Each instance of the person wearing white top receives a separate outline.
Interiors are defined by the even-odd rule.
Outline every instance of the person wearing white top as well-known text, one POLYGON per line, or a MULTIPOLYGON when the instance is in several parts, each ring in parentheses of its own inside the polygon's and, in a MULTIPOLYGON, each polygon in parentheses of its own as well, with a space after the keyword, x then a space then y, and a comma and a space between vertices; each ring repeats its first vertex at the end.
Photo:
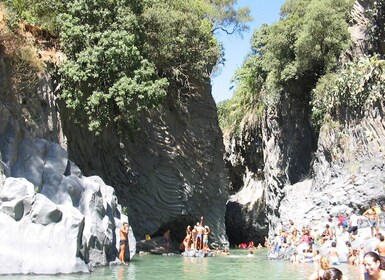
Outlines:
POLYGON ((352 239, 355 239, 355 235, 357 235, 358 227, 358 225, 359 217, 356 215, 355 210, 352 210, 351 217, 350 215, 349 222, 349 229, 348 227, 347 231, 350 235, 351 240, 352 239))

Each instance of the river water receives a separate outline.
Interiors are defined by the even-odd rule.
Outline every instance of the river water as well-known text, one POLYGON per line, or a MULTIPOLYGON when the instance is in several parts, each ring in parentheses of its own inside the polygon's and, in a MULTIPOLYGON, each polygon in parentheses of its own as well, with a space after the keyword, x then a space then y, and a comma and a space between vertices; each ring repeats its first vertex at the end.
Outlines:
MULTIPOLYGON (((90 274, 80 274, 49 276, 35 275, 5 276, 5 279, 15 280, 94 280, 98 279, 103 280, 114 279, 121 280, 125 279, 134 280, 161 279, 167 280, 186 279, 184 280, 226 279, 244 279, 299 280, 307 280, 309 275, 315 270, 314 264, 293 264, 286 260, 269 260, 265 249, 255 250, 254 258, 247 256, 247 250, 232 250, 230 256, 219 256, 203 258, 194 258, 184 257, 180 255, 168 256, 153 255, 135 256, 127 266, 121 265, 107 267, 97 268, 90 274)), ((357 267, 353 267, 346 264, 341 264, 337 267, 344 273, 344 280, 354 280, 359 279, 359 272, 357 267)))

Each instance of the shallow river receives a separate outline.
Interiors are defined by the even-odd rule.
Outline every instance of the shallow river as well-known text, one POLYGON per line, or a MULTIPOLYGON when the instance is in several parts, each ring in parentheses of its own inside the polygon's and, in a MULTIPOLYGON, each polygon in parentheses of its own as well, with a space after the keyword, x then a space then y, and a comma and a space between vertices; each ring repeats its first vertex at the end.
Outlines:
MULTIPOLYGON (((127 279, 137 280, 156 279, 174 280, 179 279, 193 280, 208 279, 257 279, 288 280, 307 280, 309 275, 313 272, 315 268, 313 264, 299 264, 295 265, 286 260, 269 260, 267 257, 267 251, 263 249, 261 250, 256 250, 254 257, 247 257, 247 250, 232 250, 230 256, 220 256, 204 258, 189 258, 178 255, 170 256, 158 256, 154 255, 142 256, 135 256, 131 262, 126 266, 114 266, 94 269, 96 270, 90 274, 81 274, 50 276, 10 276, 0 277, 0 279, 19 280, 70 280, 101 279, 99 280, 116 279, 120 280, 127 279)), ((345 264, 341 264, 337 267, 344 273, 344 280, 358 280, 358 268, 352 267, 345 264)))

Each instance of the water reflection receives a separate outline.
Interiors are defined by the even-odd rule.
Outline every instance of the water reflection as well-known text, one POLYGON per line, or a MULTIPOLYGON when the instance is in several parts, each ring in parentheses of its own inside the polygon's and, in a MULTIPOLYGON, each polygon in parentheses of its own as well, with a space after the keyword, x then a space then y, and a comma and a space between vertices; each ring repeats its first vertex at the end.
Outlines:
POLYGON ((136 278, 135 271, 136 271, 135 264, 131 263, 126 264, 128 265, 121 265, 118 270, 117 270, 115 279, 121 280, 130 279, 134 279, 136 278))
POLYGON ((202 276, 207 275, 209 274, 208 267, 208 258, 196 257, 182 257, 183 259, 183 271, 184 276, 188 279, 201 279, 202 276))

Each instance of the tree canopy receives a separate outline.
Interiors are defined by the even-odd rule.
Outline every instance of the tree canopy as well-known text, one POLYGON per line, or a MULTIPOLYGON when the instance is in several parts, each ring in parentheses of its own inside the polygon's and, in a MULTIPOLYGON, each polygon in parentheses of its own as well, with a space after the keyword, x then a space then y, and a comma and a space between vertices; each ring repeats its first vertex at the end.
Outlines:
MULTIPOLYGON (((299 83, 305 90, 301 97, 309 101, 311 97, 311 90, 316 84, 319 78, 337 68, 340 55, 350 45, 350 36, 348 30, 351 10, 354 4, 354 0, 288 0, 281 8, 281 17, 279 21, 271 25, 264 25, 253 33, 251 52, 240 69, 236 72, 234 79, 236 85, 234 99, 226 102, 240 104, 232 106, 244 110, 245 106, 239 105, 247 102, 249 108, 265 106, 275 106, 279 100, 282 93, 297 89, 299 83), (251 99, 254 105, 248 103, 251 99)), ((227 112, 222 115, 226 118, 231 113, 227 112)), ((221 123, 229 123, 227 120, 221 123)))
POLYGON ((59 67, 62 89, 61 97, 69 108, 74 111, 73 116, 81 123, 86 119, 89 129, 98 132, 106 125, 112 123, 122 123, 133 124, 139 112, 158 106, 166 95, 170 87, 190 87, 197 82, 208 81, 214 66, 221 60, 222 52, 221 45, 213 35, 218 29, 230 33, 238 33, 248 29, 246 24, 250 19, 248 8, 235 9, 236 0, 106 0, 54 1, 54 4, 46 0, 6 0, 7 5, 14 11, 18 18, 46 28, 60 39, 60 46, 66 56, 65 62, 59 67))

